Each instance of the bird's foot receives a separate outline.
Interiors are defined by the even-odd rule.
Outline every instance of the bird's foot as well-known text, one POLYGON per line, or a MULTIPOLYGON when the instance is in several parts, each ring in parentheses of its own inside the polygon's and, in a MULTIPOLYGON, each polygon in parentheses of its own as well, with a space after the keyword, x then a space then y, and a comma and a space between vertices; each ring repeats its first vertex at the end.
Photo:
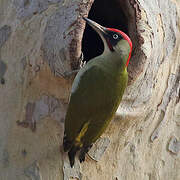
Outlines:
POLYGON ((85 161, 85 157, 86 153, 82 153, 82 151, 79 156, 79 159, 80 163, 84 162, 85 161))
POLYGON ((80 68, 84 67, 86 65, 86 61, 84 60, 84 56, 82 51, 81 54, 81 55, 79 59, 80 64, 80 68))
POLYGON ((63 78, 68 79, 73 75, 77 74, 79 71, 79 69, 71 71, 66 71, 63 73, 58 72, 58 74, 60 74, 63 78))
POLYGON ((55 72, 58 74, 63 77, 63 78, 68 79, 74 75, 76 75, 83 66, 84 68, 84 66, 86 63, 86 61, 84 61, 84 56, 82 52, 81 55, 79 59, 79 63, 80 61, 79 66, 81 68, 74 70, 70 71, 66 71, 62 73, 60 72, 55 72))
POLYGON ((91 149, 92 145, 91 143, 91 145, 83 147, 82 148, 79 155, 79 159, 80 163, 84 162, 85 160, 85 156, 87 152, 91 149))

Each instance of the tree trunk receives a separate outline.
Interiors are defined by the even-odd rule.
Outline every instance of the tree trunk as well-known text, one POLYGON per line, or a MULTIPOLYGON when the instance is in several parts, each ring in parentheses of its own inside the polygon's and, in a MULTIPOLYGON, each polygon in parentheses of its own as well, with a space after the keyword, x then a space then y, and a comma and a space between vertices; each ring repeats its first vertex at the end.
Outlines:
MULTIPOLYGON (((180 161, 179 157, 180 145, 180 48, 180 2, 176 0, 111 0, 114 11, 110 15, 108 12, 110 8, 98 4, 98 0, 93 1, 79 0, 43 0, 0 0, 0 180, 57 180, 62 179, 66 180, 70 178, 88 180, 92 179, 115 180, 132 180, 137 179, 148 180, 175 180, 180 179, 180 161), (117 28, 116 24, 125 19, 122 25, 133 41, 133 55, 128 69, 129 75, 129 83, 120 106, 115 117, 107 130, 92 148, 85 162, 81 164, 76 160, 75 167, 71 170, 67 156, 62 149, 62 142, 64 127, 64 119, 73 78, 66 79, 62 77, 62 73, 78 68, 81 54, 81 45, 85 24, 81 17, 87 15, 92 19, 99 18, 103 25, 108 25, 108 20, 117 28)), ((85 43, 82 49, 94 48, 85 43)))

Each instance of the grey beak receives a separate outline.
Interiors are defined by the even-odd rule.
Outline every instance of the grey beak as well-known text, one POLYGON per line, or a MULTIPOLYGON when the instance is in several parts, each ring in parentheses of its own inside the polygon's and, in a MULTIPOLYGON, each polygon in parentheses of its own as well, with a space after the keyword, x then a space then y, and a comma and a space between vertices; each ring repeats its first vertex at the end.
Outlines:
POLYGON ((103 36, 107 33, 105 31, 106 29, 106 28, 100 25, 94 21, 91 20, 85 17, 82 18, 88 23, 86 24, 88 24, 98 33, 102 34, 103 36))

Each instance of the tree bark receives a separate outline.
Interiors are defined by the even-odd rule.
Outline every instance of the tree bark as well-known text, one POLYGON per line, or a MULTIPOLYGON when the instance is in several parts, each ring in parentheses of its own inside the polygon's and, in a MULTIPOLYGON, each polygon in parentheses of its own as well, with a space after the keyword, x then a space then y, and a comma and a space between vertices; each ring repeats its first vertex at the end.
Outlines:
POLYGON ((0 0, 0 180, 57 180, 62 179, 66 180, 72 178, 77 179, 132 180, 136 179, 163 180, 175 180, 180 179, 180 162, 179 158, 180 144, 180 18, 180 2, 176 0, 117 0, 128 20, 128 31, 134 46, 132 59, 128 68, 129 76, 129 83, 120 106, 115 117, 107 130, 92 148, 85 162, 81 164, 76 160, 75 167, 71 170, 67 156, 62 149, 62 141, 64 130, 64 119, 73 77, 69 79, 62 78, 61 74, 79 67, 79 58, 81 54, 81 43, 85 26, 82 16, 87 16, 93 1, 79 0, 72 1, 68 0, 0 0))

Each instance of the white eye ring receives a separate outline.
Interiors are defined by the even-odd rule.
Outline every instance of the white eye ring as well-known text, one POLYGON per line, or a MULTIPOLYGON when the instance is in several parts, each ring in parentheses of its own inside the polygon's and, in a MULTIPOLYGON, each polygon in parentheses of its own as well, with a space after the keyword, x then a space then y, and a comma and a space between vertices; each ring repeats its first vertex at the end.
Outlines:
POLYGON ((116 34, 114 34, 113 37, 114 39, 118 39, 118 35, 116 34))

